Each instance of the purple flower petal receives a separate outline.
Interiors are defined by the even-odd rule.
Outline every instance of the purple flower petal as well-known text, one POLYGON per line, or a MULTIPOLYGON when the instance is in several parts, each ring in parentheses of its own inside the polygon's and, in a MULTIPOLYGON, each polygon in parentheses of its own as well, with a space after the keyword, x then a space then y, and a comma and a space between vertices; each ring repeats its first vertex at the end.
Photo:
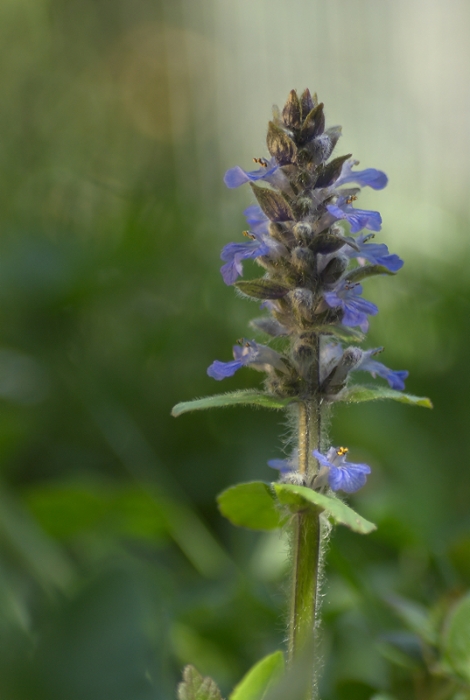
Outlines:
POLYGON ((332 308, 341 308, 343 312, 342 324, 350 327, 359 326, 363 332, 367 332, 368 324, 367 315, 375 315, 379 312, 377 306, 371 302, 361 298, 362 289, 362 285, 358 284, 351 284, 343 280, 332 291, 324 293, 324 299, 328 306, 332 308))
POLYGON ((404 380, 408 377, 408 371, 404 370, 395 371, 388 368, 383 364, 372 358, 382 349, 378 348, 365 352, 364 357, 354 371, 369 371, 374 378, 376 375, 381 377, 386 380, 391 388, 398 391, 403 391, 405 388, 404 380))
POLYGON ((337 205, 327 205, 328 212, 336 218, 346 220, 350 225, 351 233, 356 233, 365 228, 372 231, 380 231, 382 222, 380 212, 356 209, 352 205, 338 201, 337 205))
POLYGON ((221 380, 234 375, 237 370, 244 366, 250 366, 255 369, 262 371, 267 371, 274 367, 280 371, 287 372, 287 368, 283 362, 281 355, 271 348, 264 345, 258 344, 254 341, 248 341, 244 340, 233 347, 234 360, 227 362, 223 362, 216 360, 211 364, 207 371, 208 375, 217 380, 221 380))
POLYGON ((359 252, 350 246, 345 246, 343 251, 349 258, 362 258, 373 264, 377 264, 383 266, 392 272, 396 272, 402 268, 404 263, 402 259, 397 254, 389 254, 388 247, 384 244, 377 244, 368 242, 373 234, 360 234, 354 241, 359 248, 359 252))
POLYGON ((274 459, 267 462, 268 466, 279 471, 282 476, 291 472, 295 470, 291 462, 287 460, 278 459, 274 459))
POLYGON ((348 464, 347 466, 341 467, 337 467, 331 466, 329 474, 329 482, 330 486, 334 491, 341 490, 347 493, 352 493, 358 490, 365 485, 370 469, 366 464, 348 464))
POLYGON ((243 212, 246 218, 249 227, 252 232, 259 234, 268 234, 269 220, 259 206, 255 204, 248 207, 243 212))
POLYGON ((247 171, 238 166, 233 167, 227 171, 224 177, 224 182, 228 188, 236 188, 248 182, 255 182, 259 180, 267 180, 278 170, 279 166, 273 158, 267 165, 267 167, 261 167, 252 171, 247 171))
POLYGON ((338 187, 351 182, 357 183, 360 187, 368 186, 376 190, 382 189, 387 185, 388 181, 387 175, 382 171, 371 168, 360 171, 352 171, 352 167, 358 164, 358 161, 352 160, 344 162, 341 174, 334 187, 338 187))
POLYGON ((236 280, 243 272, 242 260, 249 259, 253 259, 269 253, 270 249, 262 239, 258 237, 245 243, 229 243, 223 249, 220 256, 222 260, 226 261, 226 264, 221 267, 221 273, 226 284, 229 285, 233 284, 236 280))
POLYGON ((334 491, 341 490, 350 493, 355 492, 365 484, 367 476, 371 471, 370 466, 363 464, 347 463, 346 458, 348 450, 344 448, 335 448, 331 447, 325 456, 317 450, 312 451, 315 457, 323 467, 328 469, 328 482, 330 486, 334 491))
POLYGON ((237 370, 241 368, 245 364, 237 360, 233 360, 228 362, 223 362, 216 360, 209 366, 207 370, 207 374, 211 377, 217 380, 221 380, 225 378, 233 376, 237 370))

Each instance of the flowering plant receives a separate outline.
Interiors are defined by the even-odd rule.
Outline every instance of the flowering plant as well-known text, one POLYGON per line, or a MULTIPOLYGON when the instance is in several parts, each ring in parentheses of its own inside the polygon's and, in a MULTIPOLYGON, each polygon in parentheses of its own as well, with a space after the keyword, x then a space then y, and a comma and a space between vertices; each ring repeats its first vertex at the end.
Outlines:
MULTIPOLYGON (((296 446, 290 457, 268 462, 281 475, 277 483, 252 482, 233 486, 218 497, 220 511, 235 525, 263 530, 285 527, 290 531, 292 552, 292 580, 287 659, 291 670, 306 663, 310 689, 303 694, 317 698, 318 666, 319 585, 325 541, 333 524, 342 524, 363 535, 376 529, 341 500, 335 492, 353 493, 365 485, 370 466, 347 461, 348 448, 330 446, 326 430, 326 417, 333 403, 389 399, 431 408, 430 400, 403 393, 407 371, 390 369, 375 358, 382 348, 363 350, 356 344, 364 340, 370 317, 379 313, 376 304, 363 298, 363 282, 373 275, 396 275, 404 262, 383 243, 371 242, 383 223, 379 213, 355 207, 362 186, 380 190, 388 184, 386 174, 375 169, 356 170, 358 163, 349 154, 330 159, 341 134, 341 127, 325 128, 323 105, 307 89, 300 95, 293 89, 281 113, 276 107, 266 135, 270 159, 256 158, 259 167, 249 172, 237 166, 225 173, 225 184, 231 188, 248 183, 257 202, 244 210, 248 228, 244 233, 246 240, 226 245, 221 252, 223 281, 251 299, 259 300, 265 315, 251 321, 251 328, 271 339, 267 345, 243 338, 233 348, 233 361, 215 360, 207 370, 210 377, 220 382, 245 366, 265 373, 264 391, 238 391, 176 405, 172 414, 234 404, 252 404, 285 410, 294 417, 296 446), (258 279, 242 280, 244 260, 254 259, 266 272, 258 279), (359 385, 350 380, 355 372, 367 372, 389 384, 359 385)), ((260 662, 234 691, 232 700, 262 697, 269 685, 282 674, 283 656, 279 651, 260 662)), ((213 681, 201 677, 193 667, 187 667, 180 691, 180 700, 201 700, 221 697, 213 681)))

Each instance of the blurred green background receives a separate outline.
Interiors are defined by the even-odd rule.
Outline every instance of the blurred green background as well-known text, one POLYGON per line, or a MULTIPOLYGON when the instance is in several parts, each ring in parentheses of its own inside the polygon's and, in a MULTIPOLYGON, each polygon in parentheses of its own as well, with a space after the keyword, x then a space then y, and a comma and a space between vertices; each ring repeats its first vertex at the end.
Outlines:
POLYGON ((239 299, 221 280, 219 254, 223 244, 239 238, 251 192, 225 190, 221 177, 234 164, 249 167, 253 156, 266 156, 265 133, 272 103, 283 103, 290 89, 308 87, 324 100, 328 124, 344 125, 338 153, 352 152, 364 167, 379 167, 391 177, 386 191, 361 194, 361 206, 381 210, 384 220, 382 241, 407 261, 398 278, 368 281, 366 296, 380 305, 380 315, 372 320, 369 347, 385 345, 384 363, 395 369, 410 369, 407 390, 433 398, 434 412, 398 405, 375 404, 337 409, 332 425, 332 444, 348 444, 355 461, 367 461, 374 469, 367 486, 350 502, 380 527, 367 539, 338 528, 331 541, 324 595, 324 700, 364 700, 381 688, 414 699, 420 670, 395 660, 385 635, 404 631, 386 600, 393 593, 430 605, 453 599, 470 587, 469 366, 470 277, 468 271, 470 100, 469 4, 463 0, 77 0, 2 0, 0 7, 0 455, 0 698, 8 700, 135 700, 173 697, 182 666, 190 661, 228 691, 258 658, 284 642, 285 543, 279 537, 234 530, 216 511, 215 495, 234 481, 273 478, 265 461, 281 456, 286 430, 281 414, 239 408, 170 418, 173 403, 220 391, 259 385, 260 375, 246 371, 220 385, 205 375, 213 359, 229 360, 233 340, 244 335, 257 307, 239 299))

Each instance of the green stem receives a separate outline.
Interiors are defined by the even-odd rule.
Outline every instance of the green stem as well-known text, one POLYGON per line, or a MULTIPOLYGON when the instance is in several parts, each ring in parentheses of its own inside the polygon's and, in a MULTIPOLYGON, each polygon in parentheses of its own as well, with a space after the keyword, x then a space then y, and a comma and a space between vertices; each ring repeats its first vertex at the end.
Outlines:
MULTIPOLYGON (((315 654, 316 643, 315 636, 317 617, 317 599, 320 569, 320 554, 321 526, 318 512, 311 510, 295 514, 293 526, 293 571, 288 650, 290 664, 294 661, 305 646, 310 643, 315 654)), ((310 483, 317 469, 316 462, 312 456, 312 450, 319 446, 320 416, 320 407, 317 402, 299 403, 299 471, 306 476, 307 483, 310 483)), ((311 698, 317 696, 314 689, 311 698)), ((313 663, 314 670, 316 665, 314 658, 313 663)))

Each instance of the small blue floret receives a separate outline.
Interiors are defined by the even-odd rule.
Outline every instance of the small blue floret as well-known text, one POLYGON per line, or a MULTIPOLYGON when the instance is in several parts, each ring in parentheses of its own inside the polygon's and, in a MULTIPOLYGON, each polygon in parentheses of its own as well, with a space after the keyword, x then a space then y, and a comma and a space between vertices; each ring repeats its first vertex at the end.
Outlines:
POLYGON ((377 244, 368 242, 374 234, 361 234, 355 238, 355 244, 359 247, 359 251, 354 250, 351 246, 347 246, 343 249, 346 255, 351 258, 362 258, 373 264, 381 265, 386 268, 391 272, 396 273, 403 267, 404 262, 397 254, 390 254, 386 244, 377 244))
POLYGON ((404 380, 408 377, 409 372, 405 370, 401 370, 395 371, 390 369, 373 358, 383 348, 377 348, 364 352, 363 358, 357 367, 354 367, 355 371, 369 371, 373 377, 379 376, 386 380, 391 388, 398 391, 403 391, 405 388, 404 380))
POLYGON ((353 171, 352 168, 359 163, 355 160, 348 160, 343 165, 341 174, 334 187, 338 187, 348 183, 353 182, 362 187, 368 186, 376 190, 382 189, 387 185, 388 181, 387 175, 382 171, 372 168, 367 169, 360 171, 353 171))
POLYGON ((322 468, 317 478, 322 476, 321 472, 325 470, 328 478, 328 482, 330 486, 334 491, 341 490, 351 494, 365 485, 367 476, 372 471, 367 464, 358 464, 346 462, 347 448, 337 448, 331 447, 325 456, 317 450, 313 450, 313 455, 319 462, 322 468))
POLYGON ((375 315, 379 312, 377 306, 371 302, 361 298, 362 291, 362 285, 347 282, 346 280, 341 280, 335 289, 324 294, 324 299, 328 306, 332 308, 339 308, 343 310, 342 324, 351 327, 358 326, 363 332, 367 332, 369 323, 366 315, 375 315))
POLYGON ((252 171, 247 171, 238 166, 233 167, 227 171, 224 177, 224 182, 228 188, 236 188, 248 182, 255 182, 261 180, 269 181, 269 180, 280 167, 274 159, 268 162, 265 161, 265 166, 252 171))
POLYGON ((263 241, 262 237, 256 234, 252 234, 254 238, 244 243, 229 243, 223 249, 220 256, 222 260, 226 261, 226 264, 222 266, 220 270, 225 283, 231 286, 243 272, 242 261, 246 259, 253 259, 268 254, 270 250, 266 242, 263 241))
POLYGON ((350 225, 350 229, 351 233, 357 233, 364 228, 376 232, 381 230, 382 219, 379 212, 366 210, 356 209, 350 204, 348 199, 344 197, 340 197, 336 204, 327 205, 328 212, 338 220, 346 220, 350 225))

